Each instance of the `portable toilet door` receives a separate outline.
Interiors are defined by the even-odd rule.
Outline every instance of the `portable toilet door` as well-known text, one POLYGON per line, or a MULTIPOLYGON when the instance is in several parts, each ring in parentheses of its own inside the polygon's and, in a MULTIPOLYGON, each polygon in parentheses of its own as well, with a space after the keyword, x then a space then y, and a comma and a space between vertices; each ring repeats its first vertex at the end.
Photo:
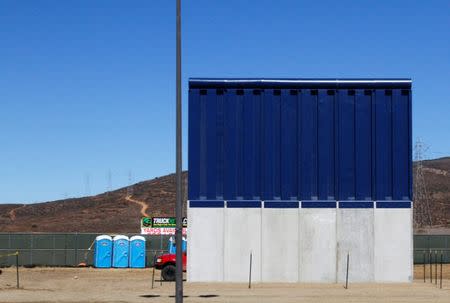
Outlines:
POLYGON ((146 239, 142 236, 132 236, 130 239, 130 256, 129 261, 130 267, 135 268, 145 268, 146 254, 146 239))
MULTIPOLYGON (((171 254, 175 254, 176 252, 176 243, 174 235, 169 238, 168 251, 171 254)), ((185 237, 182 237, 182 252, 186 252, 187 248, 187 241, 185 237)))
POLYGON ((187 250, 187 241, 185 237, 182 237, 182 252, 186 252, 187 250))
POLYGON ((175 254, 176 250, 175 242, 175 238, 176 237, 172 236, 169 238, 168 245, 168 253, 171 254, 175 254))
POLYGON ((112 267, 119 268, 126 268, 128 267, 129 259, 129 238, 126 236, 122 235, 118 235, 113 238, 113 258, 112 267))
POLYGON ((95 241, 94 250, 94 266, 97 268, 110 268, 111 266, 112 252, 112 239, 110 236, 106 235, 101 235, 96 237, 95 241))

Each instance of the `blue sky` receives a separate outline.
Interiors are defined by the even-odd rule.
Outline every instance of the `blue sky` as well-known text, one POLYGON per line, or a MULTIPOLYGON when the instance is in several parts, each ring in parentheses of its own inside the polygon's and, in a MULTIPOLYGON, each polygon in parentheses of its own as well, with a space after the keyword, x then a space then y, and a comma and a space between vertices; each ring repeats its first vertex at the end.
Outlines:
MULTIPOLYGON (((2 0, 0 4, 0 203, 29 203, 104 192, 109 186, 109 176, 113 189, 127 185, 130 174, 135 182, 174 172, 175 48, 175 0, 129 1, 24 1, 2 0)), ((183 0, 183 71, 184 127, 187 121, 187 81, 190 77, 411 77, 413 81, 413 98, 414 139, 420 137, 429 147, 427 154, 431 158, 450 155, 449 83, 450 75, 450 1, 289 1, 183 0)), ((186 136, 184 136, 185 151, 184 164, 186 169, 186 136)))

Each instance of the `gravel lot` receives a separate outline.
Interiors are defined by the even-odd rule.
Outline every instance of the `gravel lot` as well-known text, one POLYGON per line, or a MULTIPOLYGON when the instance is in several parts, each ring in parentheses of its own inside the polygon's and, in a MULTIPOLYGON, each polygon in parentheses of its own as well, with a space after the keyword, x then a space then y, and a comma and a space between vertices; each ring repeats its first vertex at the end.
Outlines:
MULTIPOLYGON (((152 269, 136 270, 124 269, 60 268, 40 268, 28 269, 20 268, 21 288, 16 290, 15 268, 6 268, 0 276, 0 302, 122 302, 174 302, 174 283, 163 283, 155 282, 154 289, 151 289, 152 269)), ((250 291, 246 284, 230 283, 185 283, 185 302, 247 302, 251 303, 262 302, 391 302, 450 302, 450 264, 444 268, 445 279, 443 283, 444 289, 439 289, 429 282, 423 283, 423 267, 419 266, 415 268, 416 279, 414 283, 408 284, 350 284, 348 291, 340 284, 255 284, 250 291)), ((155 279, 159 279, 159 271, 155 279)))

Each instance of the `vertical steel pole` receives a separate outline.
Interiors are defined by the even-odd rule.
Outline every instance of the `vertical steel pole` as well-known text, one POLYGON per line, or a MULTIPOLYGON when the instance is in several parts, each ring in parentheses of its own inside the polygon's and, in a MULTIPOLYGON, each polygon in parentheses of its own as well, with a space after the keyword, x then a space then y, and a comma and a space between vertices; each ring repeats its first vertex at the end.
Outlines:
POLYGON ((16 273, 17 285, 17 289, 19 289, 19 253, 17 250, 16 255, 16 273))
POLYGON ((152 285, 151 287, 153 290, 154 286, 154 278, 155 274, 156 258, 156 253, 153 258, 153 265, 152 280, 152 285))
POLYGON ((249 282, 248 287, 250 290, 251 286, 251 282, 252 266, 252 252, 250 252, 250 256, 249 269, 249 282))
POLYGON ((349 254, 348 252, 347 259, 346 274, 346 284, 345 288, 348 289, 348 282, 349 266, 349 254))
POLYGON ((182 254, 182 198, 183 200, 182 191, 182 130, 181 91, 181 0, 176 0, 176 236, 176 296, 176 303, 183 303, 183 290, 182 277, 183 273, 182 254))
POLYGON ((430 272, 430 282, 433 283, 433 276, 432 269, 433 271, 432 256, 432 252, 430 249, 429 256, 430 272))
POLYGON ((438 256, 437 258, 438 253, 436 249, 435 254, 435 284, 437 285, 438 274, 437 273, 438 267, 437 263, 438 265, 438 256))
POLYGON ((443 253, 441 250, 440 261, 440 289, 442 289, 442 274, 443 258, 443 253))
POLYGON ((426 281, 426 253, 424 250, 423 257, 423 274, 424 284, 426 281))

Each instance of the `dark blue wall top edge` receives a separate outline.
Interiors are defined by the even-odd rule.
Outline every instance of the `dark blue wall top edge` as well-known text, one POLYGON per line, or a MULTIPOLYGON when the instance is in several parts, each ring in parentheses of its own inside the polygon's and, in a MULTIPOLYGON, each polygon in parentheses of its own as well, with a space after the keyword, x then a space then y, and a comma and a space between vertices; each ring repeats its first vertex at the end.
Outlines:
MULTIPOLYGON (((374 208, 374 201, 363 201, 339 202, 339 205, 334 201, 303 201, 301 207, 304 208, 337 208, 337 205, 340 208, 374 208)), ((191 200, 189 203, 189 207, 194 208, 225 208, 225 201, 219 200, 191 200)), ((227 201, 227 208, 261 208, 263 202, 256 200, 234 200, 232 201, 227 201)), ((378 201, 376 204, 376 208, 412 208, 412 201, 378 201)), ((266 201, 264 204, 264 208, 299 208, 299 201, 266 201)))
POLYGON ((411 78, 388 79, 390 78, 383 79, 363 79, 365 78, 357 79, 333 79, 329 78, 319 79, 309 79, 305 78, 291 79, 274 79, 252 78, 189 78, 189 88, 337 88, 397 88, 410 89, 412 84, 411 78))
POLYGON ((189 207, 194 208, 223 208, 224 206, 224 201, 216 200, 193 200, 189 201, 189 207))
POLYGON ((310 201, 312 202, 302 202, 301 207, 304 208, 336 208, 337 202, 329 202, 331 201, 325 202, 321 202, 313 201, 315 202, 310 201))
POLYGON ((227 201, 227 208, 261 208, 261 201, 247 200, 236 200, 232 201, 227 201))
POLYGON ((299 208, 299 202, 297 201, 265 201, 264 204, 264 208, 299 208))
POLYGON ((339 208, 372 208, 374 207, 374 203, 372 202, 339 202, 339 208))
POLYGON ((377 202, 376 204, 376 208, 410 208, 412 207, 412 203, 408 201, 409 202, 403 201, 404 202, 398 201, 393 201, 389 202, 377 202))

